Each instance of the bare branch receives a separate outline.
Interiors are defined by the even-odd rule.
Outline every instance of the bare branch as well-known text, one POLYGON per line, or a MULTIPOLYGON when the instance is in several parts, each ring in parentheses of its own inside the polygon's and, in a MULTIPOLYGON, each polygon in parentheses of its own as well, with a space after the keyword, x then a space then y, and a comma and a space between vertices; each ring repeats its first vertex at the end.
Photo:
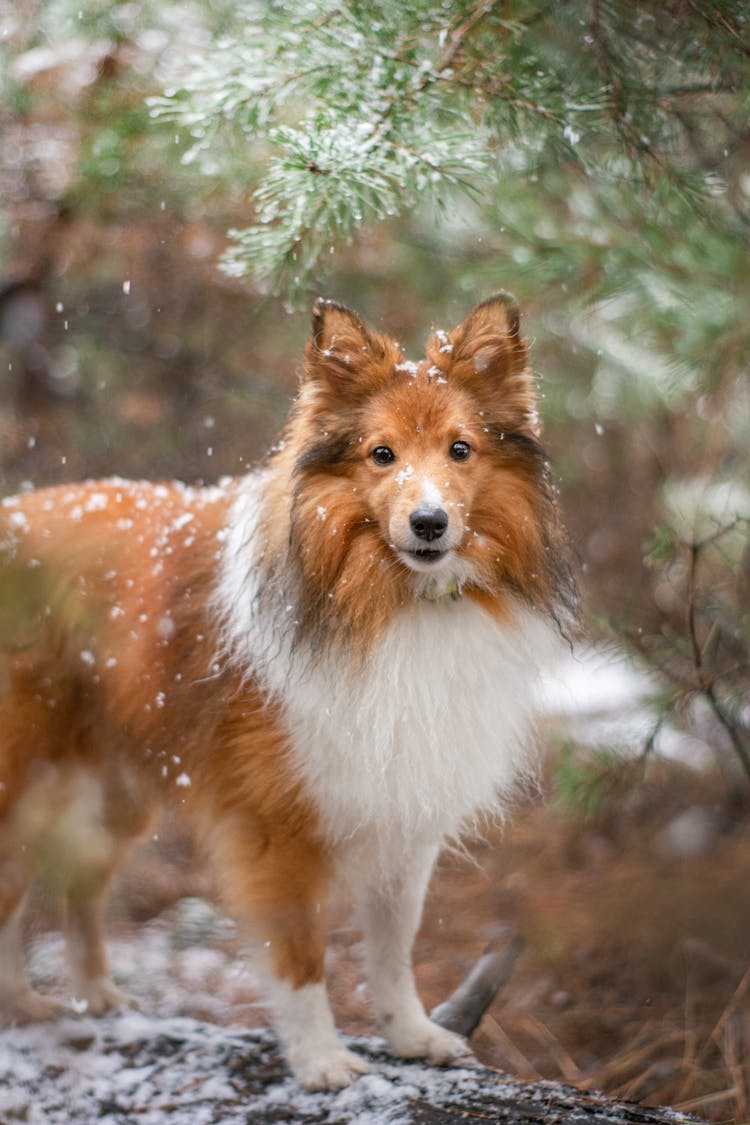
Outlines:
POLYGON ((726 713, 716 693, 714 682, 708 680, 705 675, 703 656, 703 649, 699 641, 697 629, 697 573, 700 556, 705 547, 723 536, 739 522, 739 516, 731 524, 721 529, 711 536, 688 544, 689 556, 688 583, 686 609, 686 626, 691 648, 693 668, 698 690, 707 700, 716 718, 730 739, 733 748, 746 775, 750 780, 750 755, 745 747, 735 724, 726 713))

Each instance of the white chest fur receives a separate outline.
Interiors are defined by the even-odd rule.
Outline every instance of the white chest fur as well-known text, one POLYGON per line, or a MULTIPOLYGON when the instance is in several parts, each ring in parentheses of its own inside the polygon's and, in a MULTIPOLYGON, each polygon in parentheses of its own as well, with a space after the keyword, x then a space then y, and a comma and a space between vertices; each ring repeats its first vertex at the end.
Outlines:
MULTIPOLYGON (((356 844, 369 840, 390 851, 417 839, 436 842, 458 834, 482 812, 499 812, 516 781, 532 770, 529 733, 533 693, 540 669, 556 646, 556 633, 540 615, 518 605, 512 622, 502 626, 466 596, 458 600, 416 601, 398 614, 361 669, 348 664, 346 652, 334 646, 323 658, 293 647, 277 621, 266 616, 258 601, 257 522, 262 503, 263 477, 248 477, 239 494, 228 532, 215 608, 224 622, 224 653, 261 681, 282 706, 290 730, 294 762, 316 804, 330 841, 356 844)), ((293 604, 283 607, 293 616, 293 604)))
POLYGON ((286 684, 285 710, 292 733, 296 765, 316 800, 330 838, 338 841, 364 834, 385 840, 422 838, 438 840, 458 833, 481 812, 498 811, 516 781, 530 770, 529 725, 532 695, 543 645, 550 646, 550 629, 535 615, 520 609, 514 625, 503 627, 467 598, 458 601, 416 602, 397 617, 362 670, 353 671, 333 655, 316 664, 308 664, 286 684))

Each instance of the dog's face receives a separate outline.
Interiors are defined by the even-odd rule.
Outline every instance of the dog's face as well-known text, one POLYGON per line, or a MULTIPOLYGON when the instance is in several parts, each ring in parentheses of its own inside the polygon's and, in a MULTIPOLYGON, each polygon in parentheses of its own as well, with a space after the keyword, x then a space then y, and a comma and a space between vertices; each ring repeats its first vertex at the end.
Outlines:
MULTIPOLYGON (((335 512, 339 551, 368 539, 381 559, 411 575, 423 589, 434 581, 444 590, 471 580, 485 587, 493 585, 495 573, 517 549, 523 525, 531 525, 539 467, 533 382, 526 365, 526 347, 519 334, 517 310, 503 294, 475 308, 461 325, 449 333, 437 331, 426 344, 426 357, 417 363, 405 360, 398 343, 368 329, 354 312, 329 302, 318 302, 314 311, 313 338, 307 349, 307 373, 299 405, 309 437, 297 467, 307 477, 307 513, 314 499, 320 519, 335 512)), ((334 534, 333 519, 325 531, 334 534)))
POLYGON ((469 394, 451 386, 440 370, 423 361, 406 380, 397 382, 374 397, 363 411, 358 476, 381 537, 395 556, 408 570, 438 578, 450 576, 463 582, 470 574, 472 540, 479 537, 471 522, 477 496, 487 485, 489 444, 482 428, 480 410, 469 394))

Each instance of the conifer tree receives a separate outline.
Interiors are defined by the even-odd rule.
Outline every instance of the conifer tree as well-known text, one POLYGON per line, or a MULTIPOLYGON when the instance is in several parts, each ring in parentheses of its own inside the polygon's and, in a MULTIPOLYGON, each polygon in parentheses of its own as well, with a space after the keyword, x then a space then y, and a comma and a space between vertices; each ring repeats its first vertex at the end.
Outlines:
POLYGON ((664 680, 655 724, 689 714, 696 698, 707 704, 717 732, 750 778, 750 734, 746 703, 750 671, 750 616, 733 575, 747 572, 750 496, 740 480, 748 470, 748 317, 740 312, 750 299, 750 179, 747 163, 750 92, 750 11, 738 0, 501 0, 374 0, 277 0, 235 6, 227 35, 174 82, 153 109, 190 134, 189 159, 211 175, 242 177, 256 207, 254 225, 235 232, 223 268, 273 292, 294 297, 324 276, 333 252, 377 223, 404 217, 451 260, 453 283, 491 273, 501 253, 531 292, 549 294, 552 314, 569 321, 576 308, 589 310, 571 333, 598 358, 584 413, 638 426, 647 417, 689 418, 671 452, 676 479, 667 479, 653 509, 659 524, 647 552, 655 596, 646 626, 624 630, 664 680), (724 432, 709 441, 702 414, 708 394, 724 432), (470 250, 455 224, 458 211, 477 241, 470 250))

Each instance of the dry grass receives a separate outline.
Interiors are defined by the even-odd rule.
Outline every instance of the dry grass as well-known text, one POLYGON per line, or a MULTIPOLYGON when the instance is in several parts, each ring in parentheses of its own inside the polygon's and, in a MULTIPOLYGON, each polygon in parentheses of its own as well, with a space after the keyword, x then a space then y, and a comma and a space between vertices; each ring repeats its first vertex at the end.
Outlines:
MULTIPOLYGON (((746 937, 750 922, 750 812, 744 802, 728 801, 718 779, 699 778, 659 766, 645 788, 588 824, 569 820, 550 804, 524 811, 502 837, 479 851, 480 869, 442 870, 421 938, 421 954, 469 964, 472 946, 496 919, 511 920, 527 940, 515 976, 492 1007, 474 1041, 481 1059, 529 1078, 560 1078, 571 1084, 653 1104, 665 1104, 718 1121, 748 1122, 750 1116, 750 948, 746 937), (672 853, 664 845, 664 830, 681 811, 698 803, 712 813, 715 828, 694 855, 672 853), (436 944, 434 912, 453 920, 441 951, 436 944)), ((440 986, 436 974, 422 972, 425 992, 440 986)))

